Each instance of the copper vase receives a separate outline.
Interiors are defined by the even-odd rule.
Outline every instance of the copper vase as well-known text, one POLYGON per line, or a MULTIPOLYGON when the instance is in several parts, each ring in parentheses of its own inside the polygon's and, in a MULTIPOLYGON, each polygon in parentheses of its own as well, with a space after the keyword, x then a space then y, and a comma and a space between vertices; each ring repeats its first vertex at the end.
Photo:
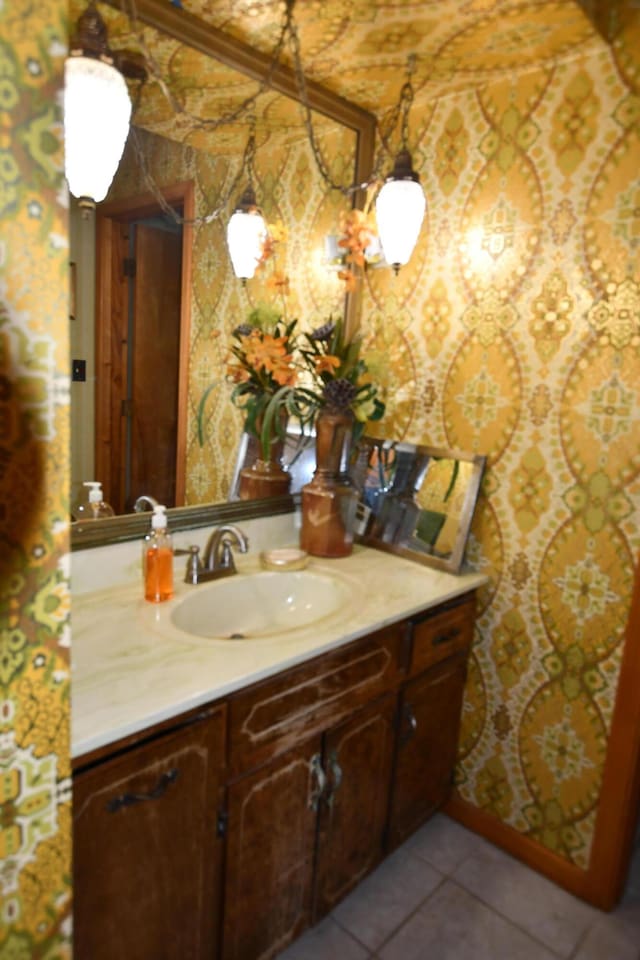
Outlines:
POLYGON ((240 500, 259 499, 289 494, 290 480, 290 474, 282 468, 280 464, 273 460, 265 461, 257 458, 252 465, 241 470, 239 480, 239 495, 240 500))
POLYGON ((348 478, 348 472, 353 424, 352 411, 336 411, 328 409, 320 412, 316 421, 316 468, 313 479, 302 488, 302 521, 300 537, 300 547, 312 556, 333 558, 346 556, 352 553, 357 495, 348 478))

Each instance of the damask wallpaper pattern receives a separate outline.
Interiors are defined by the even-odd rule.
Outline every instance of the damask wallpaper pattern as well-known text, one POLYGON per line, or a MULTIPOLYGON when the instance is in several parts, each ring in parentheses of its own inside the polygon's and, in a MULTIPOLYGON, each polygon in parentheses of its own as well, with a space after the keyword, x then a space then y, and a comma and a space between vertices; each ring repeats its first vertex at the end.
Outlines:
POLYGON ((37 6, 16 0, 0 4, 0 783, 0 957, 21 960, 70 957, 71 907, 70 859, 69 662, 68 446, 69 442, 68 311, 68 269, 66 203, 62 174, 60 91, 66 44, 66 5, 58 0, 43 0, 37 6))
POLYGON ((492 578, 484 593, 465 702, 458 787, 461 796, 582 868, 587 868, 614 700, 634 565, 640 546, 640 393, 640 97, 630 56, 640 57, 640 20, 634 20, 615 48, 438 100, 421 115, 414 155, 428 198, 427 220, 414 256, 396 279, 382 269, 367 274, 363 314, 371 344, 388 354, 388 413, 382 429, 391 436, 487 454, 488 467, 473 529, 469 558, 492 578))
MULTIPOLYGON (((610 51, 595 47, 574 60, 424 103, 415 118, 415 153, 429 200, 428 218, 414 259, 395 280, 387 270, 368 272, 362 318, 369 341, 390 361, 379 367, 389 389, 388 434, 486 452, 489 467, 473 533, 470 558, 492 577, 484 595, 466 699, 459 786, 462 796, 581 867, 587 866, 618 671, 634 561, 638 553, 640 301, 640 14, 627 15, 610 51)), ((0 896, 0 956, 21 959, 70 956, 69 704, 67 249, 59 144, 59 91, 66 36, 66 3, 0 2, 0 216, 3 228, 0 243, 0 550, 0 781, 2 792, 0 896)), ((312 268, 300 265, 305 287, 297 309, 326 311, 332 297, 314 291, 312 268)), ((213 413, 210 442, 228 453, 238 424, 213 413)), ((203 309, 194 333, 217 356, 211 307, 203 309)), ((303 209, 308 159, 297 156, 296 203, 303 209)), ((203 380, 213 370, 193 354, 193 368, 203 380)), ((201 293, 215 280, 205 275, 201 293)))

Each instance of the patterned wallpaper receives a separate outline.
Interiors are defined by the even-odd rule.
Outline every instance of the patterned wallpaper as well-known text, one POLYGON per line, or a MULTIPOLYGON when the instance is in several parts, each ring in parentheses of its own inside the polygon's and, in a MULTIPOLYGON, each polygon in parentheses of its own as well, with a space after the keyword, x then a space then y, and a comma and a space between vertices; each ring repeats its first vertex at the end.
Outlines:
MULTIPOLYGON (((388 356, 389 434, 487 452, 490 462, 471 543, 471 559, 488 572, 466 701, 459 788, 463 796, 581 867, 587 864, 621 651, 634 556, 638 553, 640 301, 640 177, 640 14, 625 11, 610 52, 586 37, 561 62, 511 80, 486 81, 480 89, 422 101, 411 122, 429 203, 428 220, 412 263, 395 279, 385 270, 367 274, 363 318, 369 338, 388 356)), ((2 102, 0 137, 0 415, 2 426, 0 445, 0 765, 2 792, 0 895, 0 956, 69 956, 69 738, 67 494, 68 484, 67 234, 60 169, 58 96, 66 36, 66 4, 58 0, 0 2, 2 102)), ((326 211, 309 179, 309 159, 302 148, 259 169, 269 217, 300 215, 288 254, 305 280, 292 310, 326 314, 337 296, 311 263, 299 266, 308 230, 322 235, 336 211, 326 211), (293 188, 279 196, 284 180, 293 188)), ((214 269, 220 247, 201 235, 196 257, 206 264, 196 293, 191 382, 202 382, 220 360, 223 342, 212 334, 246 310, 243 292, 227 285, 214 269)), ((189 474, 192 492, 231 450, 238 423, 214 401, 206 452, 191 451, 189 474)), ((401 26, 368 38, 375 54, 403 38, 401 26)), ((379 14, 380 3, 353 4, 352 17, 379 14)), ((352 89, 370 90, 371 66, 353 78, 352 89)), ((559 3, 518 5, 561 16, 559 3)), ((493 0, 466 5, 491 12, 493 0)), ((200 176, 202 197, 215 185, 200 176)))
MULTIPOLYGON (((323 265, 325 235, 336 231, 344 201, 339 193, 326 193, 305 140, 291 144, 278 135, 262 144, 256 155, 256 193, 267 223, 286 224, 286 237, 277 242, 274 257, 244 286, 233 275, 226 246, 225 221, 246 184, 242 179, 223 217, 195 227, 191 286, 192 306, 189 369, 186 487, 186 503, 198 503, 225 500, 230 486, 243 417, 229 402, 231 386, 224 381, 231 331, 257 303, 265 302, 311 326, 343 311, 344 284, 323 265), (216 384, 205 407, 205 445, 198 442, 196 414, 202 395, 212 383, 216 384), (275 283, 282 273, 292 279, 286 296, 275 283)), ((237 166, 225 156, 215 156, 144 132, 140 134, 149 168, 158 184, 165 185, 189 179, 195 182, 197 218, 218 207, 236 178, 237 166)), ((325 126, 321 142, 324 155, 331 159, 332 175, 345 182, 354 163, 354 135, 345 129, 325 126)), ((127 153, 107 199, 136 195, 147 190, 136 156, 127 153)))
POLYGON ((68 312, 68 271, 66 193, 63 189, 59 98, 66 45, 66 4, 58 0, 42 0, 36 7, 22 0, 0 5, 0 467, 0 956, 14 960, 70 956, 70 804, 69 721, 68 448, 69 441, 68 312))
POLYGON ((489 463, 473 530, 470 559, 492 578, 484 593, 465 702, 459 783, 461 796, 584 869, 588 864, 635 562, 640 546, 640 108, 640 12, 627 23, 614 48, 438 100, 413 119, 414 157, 428 197, 428 216, 413 259, 396 278, 382 269, 367 274, 363 316, 371 342, 388 354, 388 412, 383 429, 388 435, 487 454, 489 463))

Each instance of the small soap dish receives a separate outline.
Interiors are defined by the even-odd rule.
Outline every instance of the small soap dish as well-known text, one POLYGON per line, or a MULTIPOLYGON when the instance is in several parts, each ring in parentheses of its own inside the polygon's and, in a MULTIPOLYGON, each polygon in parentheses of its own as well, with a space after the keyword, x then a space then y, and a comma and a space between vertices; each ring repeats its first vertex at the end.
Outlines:
POLYGON ((292 548, 280 548, 263 551, 260 554, 260 561, 263 568, 272 571, 293 571, 300 570, 307 566, 309 559, 309 555, 304 551, 300 549, 291 547, 292 548))

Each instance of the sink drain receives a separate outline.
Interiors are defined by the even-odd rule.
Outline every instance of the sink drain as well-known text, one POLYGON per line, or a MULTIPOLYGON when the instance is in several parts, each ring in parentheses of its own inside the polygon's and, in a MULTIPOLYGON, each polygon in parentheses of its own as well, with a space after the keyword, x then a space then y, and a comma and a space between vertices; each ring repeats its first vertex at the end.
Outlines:
POLYGON ((228 639, 245 639, 246 635, 242 633, 233 633, 229 635, 228 639))

